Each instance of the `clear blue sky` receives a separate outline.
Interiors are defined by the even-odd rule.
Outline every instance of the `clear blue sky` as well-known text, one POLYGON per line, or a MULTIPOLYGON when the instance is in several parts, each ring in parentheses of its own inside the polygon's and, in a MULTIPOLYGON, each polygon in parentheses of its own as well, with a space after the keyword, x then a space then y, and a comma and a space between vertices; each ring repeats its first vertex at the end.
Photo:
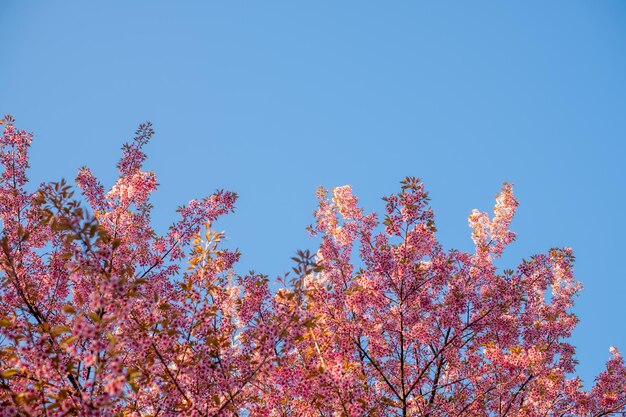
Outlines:
POLYGON ((35 182, 74 177, 78 167, 87 164, 110 186, 120 147, 142 120, 153 120, 158 135, 148 147, 150 168, 156 171, 161 187, 153 199, 158 228, 165 231, 178 205, 222 187, 241 194, 237 212, 219 225, 230 235, 229 245, 242 249, 241 272, 252 268, 275 276, 288 270, 295 249, 315 246, 303 228, 312 221, 316 187, 351 184, 368 210, 380 210, 380 197, 396 190, 400 179, 408 175, 422 177, 431 193, 440 237, 446 246, 471 250, 467 216, 473 207, 489 211, 502 181, 513 182, 521 204, 513 227, 519 235, 501 265, 511 267, 516 261, 555 246, 572 246, 577 256, 577 277, 586 287, 575 309, 582 320, 573 337, 581 363, 580 374, 588 384, 602 368, 611 344, 626 350, 626 274, 624 269, 626 225, 626 3, 622 1, 494 1, 368 2, 354 1, 160 2, 154 1, 48 2, 0 0, 0 113, 13 113, 19 126, 34 132, 31 179, 35 182))

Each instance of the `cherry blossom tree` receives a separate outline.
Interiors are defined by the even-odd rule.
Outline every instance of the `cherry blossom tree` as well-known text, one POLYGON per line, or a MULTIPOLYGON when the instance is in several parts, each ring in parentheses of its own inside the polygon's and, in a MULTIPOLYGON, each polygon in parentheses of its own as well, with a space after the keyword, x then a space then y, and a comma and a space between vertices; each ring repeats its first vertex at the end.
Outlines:
POLYGON ((514 270, 497 271, 494 262, 516 235, 508 229, 518 204, 508 183, 496 198, 493 217, 475 210, 468 216, 476 251, 468 254, 457 250, 445 251, 435 237, 434 215, 424 185, 416 178, 405 178, 400 193, 384 198, 387 210, 380 229, 377 214, 364 214, 349 186, 334 188, 331 196, 320 188, 316 222, 310 233, 321 236, 322 243, 314 259, 305 260, 319 272, 310 269, 301 281, 306 293, 300 308, 315 318, 314 324, 274 372, 275 388, 268 397, 271 409, 280 409, 282 415, 359 416, 601 416, 623 409, 626 404, 626 366, 616 348, 611 348, 612 357, 590 393, 583 390, 581 380, 571 376, 575 369, 574 347, 566 342, 578 320, 570 310, 581 285, 573 279, 573 256, 571 248, 553 249, 524 261, 514 270))
POLYGON ((157 187, 155 174, 141 169, 146 157, 142 149, 154 133, 149 123, 140 126, 133 141, 125 146, 118 166, 120 177, 108 192, 86 167, 81 169, 76 180, 86 199, 88 210, 83 208, 66 183, 43 184, 31 193, 26 190, 30 134, 15 129, 12 118, 7 116, 0 145, 0 162, 4 168, 0 181, 0 216, 2 227, 0 259, 2 271, 0 314, 0 415, 134 415, 171 416, 184 414, 202 416, 225 415, 254 404, 256 392, 249 387, 269 369, 284 346, 284 322, 298 324, 286 297, 270 295, 267 278, 261 275, 235 276, 231 267, 240 254, 218 247, 223 234, 212 231, 210 225, 217 217, 233 210, 236 194, 221 191, 201 200, 194 200, 179 209, 180 218, 164 236, 158 236, 151 227, 149 196, 157 187))
POLYGON ((179 218, 164 235, 158 235, 151 224, 149 196, 158 187, 154 173, 144 170, 144 147, 155 133, 149 123, 140 126, 134 139, 123 147, 118 179, 108 191, 87 168, 81 168, 76 179, 82 198, 66 182, 46 183, 29 190, 26 175, 31 134, 15 128, 13 119, 6 115, 0 145, 0 272, 0 416, 208 416, 386 416, 391 415, 414 416, 598 416, 624 409, 626 402, 626 365, 615 347, 605 369, 588 393, 574 375, 574 347, 566 342, 577 321, 570 308, 580 287, 573 277, 573 257, 571 249, 555 249, 524 262, 515 270, 498 271, 493 263, 515 236, 508 228, 518 203, 507 184, 497 198, 493 219, 476 211, 469 216, 476 252, 445 251, 435 238, 434 216, 422 184, 412 177, 403 181, 401 192, 386 198, 387 212, 381 226, 376 214, 364 214, 348 186, 318 193, 320 201, 312 233, 322 237, 318 253, 299 252, 294 279, 276 291, 266 276, 254 273, 239 275, 233 270, 240 253, 222 247, 223 234, 212 229, 218 217, 233 211, 237 195, 223 190, 179 208, 179 218))

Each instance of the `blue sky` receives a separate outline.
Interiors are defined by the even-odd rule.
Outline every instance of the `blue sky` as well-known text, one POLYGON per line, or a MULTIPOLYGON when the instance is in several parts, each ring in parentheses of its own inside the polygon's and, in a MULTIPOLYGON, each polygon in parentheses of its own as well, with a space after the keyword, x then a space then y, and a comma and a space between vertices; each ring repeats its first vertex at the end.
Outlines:
POLYGON ((626 278, 624 270, 626 119, 626 2, 615 1, 333 2, 159 2, 155 1, 61 2, 25 2, 0 0, 0 114, 13 113, 19 126, 33 132, 31 181, 73 179, 78 167, 86 164, 110 186, 121 147, 141 121, 152 120, 158 133, 147 149, 161 186, 154 197, 156 226, 163 231, 174 218, 176 206, 224 187, 240 194, 237 212, 219 224, 230 237, 228 245, 242 249, 241 272, 251 268, 275 276, 288 270, 295 249, 315 246, 303 228, 312 221, 316 187, 351 184, 367 210, 381 210, 380 197, 398 190, 398 181, 408 175, 422 177, 431 194, 441 241, 448 247, 472 249, 467 217, 472 207, 489 211, 502 181, 513 182, 521 204, 512 227, 519 235, 500 264, 511 268, 520 259, 556 246, 572 246, 577 257, 576 275, 585 287, 575 309, 581 320, 572 340, 578 347, 579 373, 588 384, 603 367, 611 344, 626 350, 626 278))

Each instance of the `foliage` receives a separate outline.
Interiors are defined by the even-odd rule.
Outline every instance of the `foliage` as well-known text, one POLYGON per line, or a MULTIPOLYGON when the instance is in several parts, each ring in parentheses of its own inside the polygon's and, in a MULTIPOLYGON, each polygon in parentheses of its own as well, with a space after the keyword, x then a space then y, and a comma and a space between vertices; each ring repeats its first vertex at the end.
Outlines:
POLYGON ((233 268, 240 254, 220 247, 223 236, 210 228, 216 218, 233 210, 237 195, 223 190, 179 208, 180 219, 161 237, 151 227, 149 196, 158 187, 154 173, 143 170, 144 148, 154 133, 149 123, 140 126, 133 141, 123 147, 118 180, 107 192, 87 168, 81 168, 75 181, 85 197, 79 200, 65 181, 40 185, 33 193, 26 190, 30 134, 15 129, 13 119, 6 115, 0 146, 0 162, 4 169, 0 179, 0 297, 0 416, 175 416, 262 415, 431 416, 598 416, 624 409, 626 402, 626 365, 616 348, 592 390, 585 392, 579 379, 571 376, 575 369, 574 348, 566 341, 578 320, 570 310, 580 287, 571 274, 574 260, 571 249, 555 249, 522 262, 516 269, 499 272, 492 263, 516 236, 508 228, 518 204, 508 183, 496 199, 493 219, 475 210, 469 217, 476 252, 445 251, 435 238, 434 216, 420 180, 405 178, 400 192, 385 198, 386 213, 381 225, 376 214, 364 214, 348 186, 318 191, 319 203, 311 233, 322 238, 318 253, 298 252, 292 280, 273 293, 267 277, 257 274, 237 275, 233 268))

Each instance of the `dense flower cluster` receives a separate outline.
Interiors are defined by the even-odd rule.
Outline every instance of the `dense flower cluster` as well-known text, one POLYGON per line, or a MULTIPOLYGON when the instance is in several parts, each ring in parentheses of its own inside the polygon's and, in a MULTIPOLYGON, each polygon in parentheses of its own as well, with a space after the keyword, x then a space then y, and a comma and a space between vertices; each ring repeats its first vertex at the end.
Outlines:
POLYGON ((7 115, 0 143, 0 222, 0 416, 237 416, 599 416, 626 409, 626 364, 616 347, 591 391, 584 391, 575 371, 574 347, 566 342, 578 320, 570 310, 581 285, 573 279, 573 256, 570 248, 555 249, 522 262, 515 270, 497 271, 493 262, 516 236, 508 229, 518 204, 508 183, 496 198, 493 217, 475 210, 468 217, 476 249, 471 253, 443 249, 436 239, 434 219, 423 184, 415 178, 404 179, 400 192, 387 197, 384 219, 361 209, 349 186, 318 191, 319 205, 310 232, 322 240, 317 253, 299 252, 292 280, 273 292, 267 277, 258 274, 238 275, 233 271, 240 254, 221 248, 222 234, 211 230, 212 221, 233 210, 237 195, 223 190, 179 208, 180 218, 165 235, 158 236, 151 225, 149 196, 158 187, 154 173, 143 170, 144 148, 154 133, 149 123, 140 126, 132 143, 124 145, 117 182, 107 191, 87 168, 81 168, 75 181, 85 197, 80 201, 65 182, 43 184, 30 193, 26 188, 30 134, 16 129, 7 115))

